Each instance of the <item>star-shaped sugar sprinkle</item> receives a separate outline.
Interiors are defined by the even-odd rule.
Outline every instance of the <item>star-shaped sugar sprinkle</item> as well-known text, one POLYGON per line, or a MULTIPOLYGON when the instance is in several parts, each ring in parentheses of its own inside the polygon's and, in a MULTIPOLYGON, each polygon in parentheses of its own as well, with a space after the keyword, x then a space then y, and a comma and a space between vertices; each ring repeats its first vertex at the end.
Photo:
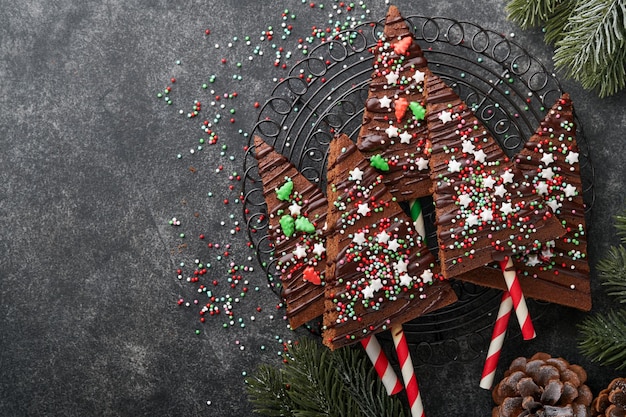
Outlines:
POLYGON ((372 290, 377 291, 383 288, 382 282, 380 278, 378 278, 371 281, 370 286, 374 289, 372 290))
POLYGON ((541 263, 541 262, 536 254, 532 254, 534 255, 529 255, 527 260, 525 264, 527 265, 525 266, 533 267, 541 263))
POLYGON ((486 154, 482 149, 478 149, 480 150, 474 152, 474 159, 479 162, 482 163, 484 163, 486 159, 486 154))
POLYGON ((461 163, 456 160, 450 160, 448 164, 448 170, 451 172, 460 172, 461 170, 461 163))
POLYGON ((411 276, 410 275, 405 273, 399 277, 400 279, 400 285, 402 286, 409 287, 412 283, 413 280, 411 276))
POLYGON ((385 130, 385 131, 389 138, 398 137, 398 128, 392 125, 385 130))
POLYGON ((475 214, 471 214, 469 215, 468 215, 466 220, 466 224, 468 227, 477 226, 479 223, 478 216, 475 214))
POLYGON ((442 111, 438 117, 440 121, 444 124, 451 121, 452 119, 452 113, 448 111, 442 111))
POLYGON ((381 108, 390 108, 390 105, 392 100, 388 97, 386 95, 379 99, 379 103, 381 108))
POLYGON ((420 157, 416 162, 418 170, 427 170, 429 166, 429 162, 428 160, 423 158, 424 157, 420 157))
POLYGON ((406 131, 403 131, 399 136, 401 140, 401 143, 405 144, 409 144, 411 139, 412 139, 412 135, 406 131))
POLYGON ((480 214, 481 219, 484 221, 492 221, 493 219, 493 211, 490 209, 483 209, 483 210, 480 214))
POLYGON ((364 299, 368 299, 373 298, 374 293, 374 289, 370 286, 368 284, 362 291, 362 292, 364 299))
POLYGON ((388 250, 391 251, 396 252, 400 246, 400 245, 397 240, 398 239, 393 239, 388 242, 388 250))
POLYGON ((421 70, 416 70, 415 73, 412 78, 413 78, 414 81, 419 84, 420 83, 424 81, 425 77, 425 73, 420 71, 421 70))
POLYGON ((554 256, 551 249, 550 248, 546 248, 542 250, 541 255, 543 258, 548 259, 549 259, 554 256))
POLYGON ((553 179, 554 173, 552 169, 553 168, 544 168, 546 169, 542 169, 540 174, 539 175, 543 178, 547 180, 553 179))
POLYGON ((504 172, 501 177, 503 181, 504 184, 509 183, 513 183, 514 174, 513 173, 511 170, 508 170, 504 172))
POLYGON ((399 274, 405 272, 407 272, 408 262, 409 261, 404 260, 400 260, 396 262, 395 262, 393 266, 394 270, 399 274))
POLYGON ((465 153, 473 153, 473 152, 475 148, 474 144, 469 140, 463 140, 462 145, 462 152, 465 153))
POLYGON ((466 194, 461 194, 458 198, 458 200, 459 204, 467 208, 472 201, 472 199, 470 195, 466 194))
POLYGON ((558 209, 563 205, 556 200, 554 199, 546 203, 552 210, 552 211, 556 213, 558 209))
POLYGON ((357 180, 361 181, 364 173, 360 168, 356 167, 351 171, 350 172, 349 171, 350 179, 355 181, 357 180))
POLYGON ((377 239, 378 243, 387 243, 390 237, 390 235, 384 230, 377 234, 377 239))
POLYGON ((503 184, 499 184, 501 185, 496 186, 494 192, 495 195, 501 197, 501 198, 505 196, 507 192, 507 191, 504 185, 503 184))
POLYGON ((289 207, 290 214, 293 216, 299 216, 301 213, 301 206, 300 206, 294 201, 289 207))
POLYGON ((564 190, 565 196, 568 197, 573 197, 577 195, 578 193, 576 187, 568 183, 564 190))
POLYGON ((537 183, 536 182, 535 188, 538 195, 547 195, 548 193, 548 185, 545 181, 541 181, 537 183))
POLYGON ((423 283, 430 283, 432 282, 433 274, 431 270, 430 269, 426 269, 420 276, 420 279, 421 277, 423 283))
POLYGON ((579 153, 572 151, 570 151, 566 157, 565 160, 570 164, 574 164, 579 162, 579 153))
POLYGON ((358 204, 358 208, 357 212, 362 216, 366 216, 371 210, 369 207, 368 203, 358 204))
POLYGON ((305 246, 297 245, 296 248, 293 253, 296 258, 300 259, 306 257, 307 254, 305 246))
POLYGON ((508 202, 503 202, 500 209, 504 216, 508 216, 510 214, 515 211, 512 206, 512 203, 508 202))
POLYGON ((496 180, 490 175, 487 177, 483 178, 483 186, 490 189, 493 188, 493 187, 496 182, 496 180))
POLYGON ((313 253, 316 255, 321 257, 324 252, 326 251, 325 247, 323 243, 316 243, 314 244, 313 253))
POLYGON ((352 240, 352 242, 360 246, 364 244, 366 242, 365 233, 363 232, 359 232, 355 234, 352 240))
POLYGON ((553 154, 551 153, 544 153, 542 159, 541 157, 541 162, 545 164, 545 166, 547 166, 554 162, 553 154))
POLYGON ((398 73, 392 72, 386 75, 385 76, 388 84, 392 85, 396 84, 399 77, 398 73))

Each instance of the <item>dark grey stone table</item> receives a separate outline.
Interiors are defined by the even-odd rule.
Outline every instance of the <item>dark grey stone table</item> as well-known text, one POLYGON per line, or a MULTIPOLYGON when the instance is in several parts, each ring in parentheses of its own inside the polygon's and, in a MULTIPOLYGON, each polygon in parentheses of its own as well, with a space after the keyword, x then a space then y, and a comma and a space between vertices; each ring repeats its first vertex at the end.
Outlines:
MULTIPOLYGON (((14 1, 1 0, 0 12, 0 173, 0 416, 249 416, 252 410, 246 400, 244 378, 260 363, 280 364, 283 343, 307 336, 307 331, 288 331, 280 309, 250 248, 238 199, 244 147, 257 114, 254 103, 263 102, 284 71, 280 64, 292 65, 302 54, 297 40, 311 35, 312 26, 326 28, 332 20, 383 18, 387 6, 382 2, 367 2, 368 10, 338 14, 333 1, 316 2, 315 8, 298 0, 278 2, 231 1, 14 1), (217 299, 213 304, 222 311, 200 323, 201 306, 211 302, 206 291, 197 292, 202 282, 217 299), (170 104, 156 96, 171 85, 170 104), (203 103, 197 117, 189 117, 196 99, 203 103), (218 139, 205 132, 202 123, 206 118, 218 139), (197 268, 201 272, 198 283, 186 282, 197 268), (260 40, 263 32, 273 30, 273 40, 260 40), (291 24, 291 35, 282 36, 291 24)), ((625 94, 601 100, 572 81, 563 80, 564 88, 571 93, 590 145, 595 171, 596 198, 592 213, 589 255, 593 265, 616 240, 611 219, 624 204, 625 94)), ((482 360, 468 363, 452 362, 443 367, 420 367, 418 372, 428 416, 491 414, 490 393, 477 387, 482 360)), ((500 372, 514 357, 546 351, 587 367, 594 392, 605 386, 616 373, 588 362, 576 349, 576 325, 585 315, 570 309, 560 309, 537 323, 538 339, 528 343, 512 337, 503 353, 500 372)), ((510 35, 551 69, 552 48, 543 44, 541 30, 523 31, 505 19, 504 1, 477 0, 470 2, 395 2, 406 13, 465 19, 510 35)), ((594 284, 595 311, 609 308, 603 292, 594 284)))

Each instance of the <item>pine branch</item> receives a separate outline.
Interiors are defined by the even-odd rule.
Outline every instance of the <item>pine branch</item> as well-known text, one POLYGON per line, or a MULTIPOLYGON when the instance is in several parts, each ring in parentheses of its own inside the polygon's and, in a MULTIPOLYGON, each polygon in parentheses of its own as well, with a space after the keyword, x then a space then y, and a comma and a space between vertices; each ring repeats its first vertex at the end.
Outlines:
POLYGON ((623 22, 626 17, 626 2, 622 0, 606 1, 602 0, 582 1, 577 3, 564 30, 566 34, 557 44, 554 58, 556 67, 565 71, 568 76, 580 81, 584 88, 593 89, 599 88, 601 98, 614 93, 626 86, 626 70, 623 66, 626 62, 626 52, 624 47, 626 43, 626 27, 623 22))
POLYGON ((621 214, 614 216, 615 222, 615 227, 617 230, 618 237, 619 235, 623 244, 626 244, 626 210, 621 213, 621 214))
POLYGON ((525 29, 539 25, 546 21, 552 16, 555 9, 561 2, 560 0, 512 0, 507 5, 506 9, 508 13, 508 17, 525 29))
POLYGON ((544 29, 545 34, 544 37, 546 43, 555 44, 565 36, 565 28, 572 14, 576 4, 576 0, 564 0, 559 2, 553 10, 551 15, 545 20, 544 29))
POLYGON ((617 247, 612 247, 604 258, 598 263, 597 268, 600 274, 599 276, 602 281, 602 285, 607 288, 607 294, 616 298, 619 303, 626 303, 626 247, 622 246, 617 247))
POLYGON ((604 365, 611 366, 615 366, 616 370, 626 369, 626 311, 623 310, 619 311, 610 311, 607 315, 598 314, 586 318, 579 327, 581 334, 581 340, 579 343, 580 350, 593 361, 600 362, 604 365))
POLYGON ((255 407, 254 411, 259 414, 270 417, 294 417, 293 411, 295 407, 287 392, 286 384, 283 381, 282 371, 267 365, 260 366, 252 377, 246 380, 247 385, 246 387, 249 400, 255 407))

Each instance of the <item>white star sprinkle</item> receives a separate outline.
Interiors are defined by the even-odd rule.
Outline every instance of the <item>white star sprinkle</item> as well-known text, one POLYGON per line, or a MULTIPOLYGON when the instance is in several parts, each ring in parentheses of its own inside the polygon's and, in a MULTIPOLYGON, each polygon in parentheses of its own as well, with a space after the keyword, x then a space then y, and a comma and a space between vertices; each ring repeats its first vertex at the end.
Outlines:
POLYGON ((427 170, 429 166, 429 160, 425 159, 422 157, 421 157, 417 160, 416 164, 417 163, 418 170, 427 170))
POLYGON ((551 153, 544 153, 543 157, 541 158, 541 162, 542 162, 547 166, 554 162, 553 154, 551 153))
POLYGON ((408 262, 409 261, 404 260, 400 260, 396 262, 395 262, 393 266, 393 267, 397 274, 400 274, 404 272, 407 272, 408 262))
POLYGON ((541 263, 537 255, 529 255, 527 260, 525 264, 527 265, 525 266, 533 267, 541 263))
POLYGON ((470 214, 468 217, 467 215, 466 224, 469 227, 475 226, 479 224, 478 217, 478 216, 474 214, 470 214))
POLYGON ((508 202, 504 203, 502 203, 500 210, 506 216, 515 211, 512 206, 512 203, 508 202))
POLYGON ((400 246, 400 245, 397 240, 398 239, 393 239, 388 242, 388 250, 395 252, 400 246))
POLYGON ((295 251, 293 252, 294 256, 299 259, 306 257, 307 254, 305 246, 297 245, 295 251))
POLYGON ((509 183, 513 183, 514 174, 513 173, 511 170, 507 170, 501 177, 503 181, 504 184, 509 183))
POLYGON ((316 243, 314 244, 313 253, 316 255, 321 257, 324 252, 326 251, 325 247, 323 243, 316 243))
POLYGON ((579 161, 579 153, 571 151, 570 151, 565 160, 570 164, 578 163, 579 161))
POLYGON ((405 144, 409 144, 411 139, 412 139, 412 135, 409 133, 405 131, 399 135, 399 136, 401 140, 401 143, 405 144))
POLYGON ((479 150, 474 152, 474 159, 479 162, 482 163, 484 163, 486 159, 486 153, 481 149, 479 150))
POLYGON ((552 210, 552 211, 556 213, 558 209, 563 205, 556 200, 552 200, 546 203, 552 210))
POLYGON ((495 195, 501 197, 501 198, 505 196, 507 192, 507 191, 504 185, 503 184, 499 184, 501 185, 496 186, 494 192, 495 195))
POLYGON ((389 138, 398 137, 398 128, 392 125, 385 130, 385 131, 389 138))
POLYGON ((489 176, 483 179, 483 186, 487 188, 492 189, 496 181, 490 174, 489 176))
POLYGON ((472 199, 470 195, 466 194, 461 194, 458 199, 459 204, 467 208, 472 201, 472 199))
POLYGON ((371 210, 369 207, 368 203, 363 203, 365 204, 360 204, 359 203, 357 212, 362 216, 366 216, 371 210))
POLYGON ((440 115, 438 117, 440 121, 444 124, 451 121, 452 119, 452 113, 448 111, 442 111, 440 115))
POLYGON ((461 168, 461 163, 456 160, 451 160, 448 164, 448 170, 451 172, 460 172, 461 168))
POLYGON ((540 174, 539 175, 543 178, 549 180, 553 178, 554 174, 552 168, 544 168, 546 169, 542 169, 540 174))
POLYGON ((416 70, 415 73, 412 78, 413 78, 414 81, 419 84, 420 83, 424 81, 425 77, 425 73, 418 70, 416 70))
POLYGON ((392 100, 388 97, 386 95, 379 99, 379 103, 381 108, 390 108, 390 105, 392 100))
POLYGON ((350 172, 349 171, 350 179, 355 181, 358 180, 362 180, 363 173, 364 173, 360 168, 356 167, 351 171, 350 172))
POLYGON ((364 232, 360 232, 355 234, 352 240, 352 242, 360 246, 364 244, 366 240, 364 232))
POLYGON ((388 84, 392 85, 396 84, 399 77, 399 75, 393 72, 386 75, 385 75, 388 84))
POLYGON ((290 214, 293 216, 299 216, 301 213, 301 206, 300 206, 295 202, 293 202, 289 207, 290 214))
POLYGON ((374 290, 375 291, 377 291, 383 288, 382 282, 380 278, 378 278, 373 280, 372 281, 370 284, 374 290))
POLYGON ((578 193, 576 187, 568 183, 564 190, 565 196, 568 197, 573 197, 577 195, 578 193))
POLYGON ((387 243, 390 237, 390 236, 387 232, 383 231, 382 231, 377 235, 377 239, 378 243, 387 243))
POLYGON ((480 214, 481 219, 484 221, 492 221, 493 219, 493 211, 490 209, 483 209, 483 210, 480 214))
POLYGON ((368 299, 373 298, 374 293, 374 289, 370 286, 368 284, 362 291, 362 292, 364 299, 368 299))
POLYGON ((549 259, 554 256, 550 248, 546 248, 541 252, 541 256, 546 259, 549 259))
POLYGON ((412 283, 413 280, 411 276, 407 274, 404 274, 399 277, 400 279, 400 285, 402 286, 409 287, 412 283))
POLYGON ((546 182, 542 181, 540 182, 538 182, 535 186, 536 191, 538 195, 547 195, 548 193, 548 185, 546 182))
POLYGON ((431 270, 430 269, 426 269, 421 275, 422 280, 424 283, 428 283, 432 282, 433 274, 431 270))
POLYGON ((473 152, 475 148, 474 144, 470 141, 468 140, 463 140, 462 145, 462 152, 465 153, 473 153, 473 152))

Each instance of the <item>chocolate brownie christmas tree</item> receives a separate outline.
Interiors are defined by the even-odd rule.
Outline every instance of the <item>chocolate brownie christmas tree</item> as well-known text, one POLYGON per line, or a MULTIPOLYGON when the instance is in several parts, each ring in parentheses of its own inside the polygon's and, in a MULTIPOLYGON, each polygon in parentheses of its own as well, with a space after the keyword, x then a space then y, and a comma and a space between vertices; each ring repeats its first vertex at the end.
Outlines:
POLYGON ((262 180, 265 199, 269 215, 269 237, 274 246, 274 255, 277 259, 276 267, 280 274, 283 288, 282 294, 287 306, 286 312, 291 327, 296 328, 310 320, 322 315, 324 308, 324 278, 326 267, 326 256, 325 239, 323 233, 327 210, 327 200, 319 188, 310 182, 283 156, 257 136, 254 138, 259 172, 262 180))
POLYGON ((436 271, 434 258, 413 227, 411 219, 404 213, 383 183, 382 177, 374 167, 378 165, 384 166, 385 161, 378 158, 366 159, 346 135, 340 135, 331 142, 329 152, 327 197, 329 202, 327 247, 328 265, 326 273, 326 304, 323 322, 324 327, 323 342, 332 349, 353 343, 370 335, 387 329, 454 302, 457 296, 447 282, 441 282, 442 276, 436 271))
POLYGON ((357 141, 358 148, 368 158, 382 158, 386 163, 382 171, 384 182, 391 193, 401 202, 431 194, 428 167, 429 154, 428 137, 425 119, 424 88, 424 80, 430 73, 422 50, 415 40, 411 31, 395 6, 391 6, 388 11, 382 36, 371 50, 374 54, 373 71, 360 132, 357 141))
POLYGON ((544 202, 542 196, 532 192, 527 185, 528 180, 505 154, 486 128, 476 117, 465 103, 437 75, 431 75, 426 80, 427 120, 432 148, 430 164, 436 210, 439 251, 442 272, 446 278, 456 277, 506 256, 521 255, 546 247, 544 243, 564 234, 565 230, 555 216, 552 208, 544 202))

